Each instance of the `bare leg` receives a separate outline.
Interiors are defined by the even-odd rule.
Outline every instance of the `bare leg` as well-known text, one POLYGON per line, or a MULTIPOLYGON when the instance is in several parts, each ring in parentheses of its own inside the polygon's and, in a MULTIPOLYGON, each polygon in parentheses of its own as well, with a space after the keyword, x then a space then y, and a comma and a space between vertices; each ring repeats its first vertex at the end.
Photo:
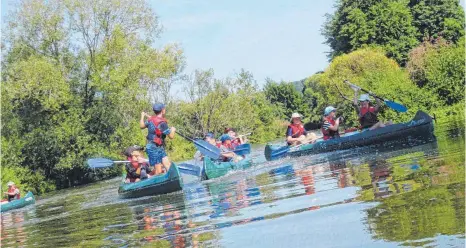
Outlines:
POLYGON ((156 164, 154 170, 155 168, 155 175, 158 175, 162 173, 162 164, 160 163, 158 164, 156 164))
POLYGON ((162 161, 164 167, 166 171, 167 172, 168 172, 171 165, 171 163, 168 157, 169 156, 167 156, 163 158, 162 161))

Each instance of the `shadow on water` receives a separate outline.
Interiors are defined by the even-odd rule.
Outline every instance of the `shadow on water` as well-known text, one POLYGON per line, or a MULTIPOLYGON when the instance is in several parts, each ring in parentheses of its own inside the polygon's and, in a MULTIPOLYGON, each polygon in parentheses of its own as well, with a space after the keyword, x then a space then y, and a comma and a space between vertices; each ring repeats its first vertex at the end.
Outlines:
MULTIPOLYGON (((394 144, 384 148, 368 147, 257 164, 248 170, 235 172, 214 180, 200 181, 196 178, 186 178, 183 191, 165 195, 126 200, 118 198, 117 190, 120 179, 111 180, 75 189, 61 191, 38 200, 36 205, 2 214, 1 233, 2 247, 32 246, 37 247, 260 247, 340 247, 454 246, 464 246, 465 218, 464 191, 464 122, 450 121, 436 125, 436 140, 415 146, 401 147, 394 144)), ((259 148, 254 152, 258 162, 263 151, 259 148)))

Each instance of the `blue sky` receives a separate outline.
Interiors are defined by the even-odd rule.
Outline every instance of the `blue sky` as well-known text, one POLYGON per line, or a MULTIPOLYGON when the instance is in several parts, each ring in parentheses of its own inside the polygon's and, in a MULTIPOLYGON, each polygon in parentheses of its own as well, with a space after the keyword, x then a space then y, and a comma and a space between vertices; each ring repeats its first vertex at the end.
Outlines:
MULTIPOLYGON (((184 72, 190 74, 196 69, 214 69, 217 78, 232 77, 243 68, 252 72, 259 85, 263 85, 266 77, 276 80, 293 81, 303 79, 325 68, 328 64, 326 54, 329 50, 328 46, 323 44, 325 38, 319 33, 327 13, 332 13, 334 1, 328 0, 277 0, 273 1, 259 0, 238 0, 230 1, 208 0, 150 0, 149 2, 155 10, 164 29, 160 39, 156 42, 156 46, 162 46, 168 43, 179 43, 185 52, 187 66, 184 72)), ((7 12, 9 2, 16 2, 11 0, 1 0, 2 16, 7 12)), ((465 0, 460 0, 463 7, 465 0)))
POLYGON ((160 41, 162 44, 175 42, 180 44, 184 50, 187 62, 186 73, 190 73, 196 69, 204 69, 213 68, 217 77, 232 77, 243 68, 253 73, 259 84, 265 83, 265 78, 269 77, 275 80, 284 80, 291 81, 303 79, 324 68, 328 64, 325 52, 330 48, 323 44, 324 39, 320 32, 321 26, 325 19, 324 14, 333 12, 333 1, 325 0, 300 0, 290 1, 286 0, 270 1, 259 0, 211 1, 178 0, 180 1, 156 0, 150 2, 156 11, 164 28, 160 41))

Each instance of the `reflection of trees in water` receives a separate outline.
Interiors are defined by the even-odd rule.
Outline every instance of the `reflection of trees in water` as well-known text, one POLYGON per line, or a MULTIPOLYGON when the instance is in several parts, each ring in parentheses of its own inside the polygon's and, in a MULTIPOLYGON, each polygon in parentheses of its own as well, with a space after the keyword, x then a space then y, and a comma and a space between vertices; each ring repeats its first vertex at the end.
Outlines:
POLYGON ((207 242, 215 238, 212 232, 204 232, 194 231, 208 223, 194 222, 190 217, 189 211, 186 205, 184 194, 174 194, 167 197, 169 201, 162 202, 158 201, 138 207, 134 208, 136 222, 138 223, 138 232, 131 238, 135 240, 137 246, 160 247, 175 247, 179 248, 188 247, 197 247, 203 242, 207 242))
POLYGON ((464 220, 464 184, 454 184, 447 186, 442 186, 423 189, 391 197, 383 200, 380 205, 367 211, 369 227, 375 238, 393 241, 417 240, 435 236, 439 234, 448 235, 461 234, 465 232, 464 220), (457 196, 462 194, 462 198, 457 196))
POLYGON ((87 209, 82 209, 81 204, 87 200, 83 194, 77 195, 69 195, 62 199, 47 203, 36 207, 36 216, 49 216, 41 218, 45 219, 28 229, 28 246, 67 247, 96 247, 114 245, 114 241, 107 238, 113 234, 123 235, 133 232, 136 228, 131 225, 126 225, 116 228, 108 228, 115 225, 116 220, 121 224, 131 223, 132 215, 130 210, 126 204, 117 204, 100 206, 87 209))
POLYGON ((1 213, 1 235, 0 242, 3 246, 7 245, 16 246, 22 246, 26 245, 27 239, 27 230, 23 227, 23 223, 25 219, 23 212, 13 212, 7 213, 1 213), (9 226, 18 225, 14 228, 4 229, 7 224, 9 226))
MULTIPOLYGON (((464 165, 460 160, 452 161, 449 156, 443 157, 436 156, 430 157, 423 152, 413 152, 383 160, 371 161, 361 166, 353 167, 352 171, 357 185, 361 186, 360 199, 365 200, 372 200, 376 199, 381 202, 377 207, 367 210, 368 219, 367 223, 374 238, 400 242, 411 240, 418 240, 433 237, 439 234, 450 235, 461 234, 465 232, 464 199, 464 165)), ((405 244, 410 245, 420 245, 417 243, 405 244)))

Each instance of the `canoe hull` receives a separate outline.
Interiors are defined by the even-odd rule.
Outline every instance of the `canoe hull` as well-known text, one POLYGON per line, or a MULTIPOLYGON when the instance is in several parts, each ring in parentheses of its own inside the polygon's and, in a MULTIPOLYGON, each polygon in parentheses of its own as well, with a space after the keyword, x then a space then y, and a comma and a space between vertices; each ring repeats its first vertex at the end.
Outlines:
POLYGON ((146 196, 155 195, 166 194, 182 190, 183 183, 178 169, 174 163, 172 163, 169 172, 161 175, 154 176, 148 179, 133 183, 121 183, 118 192, 121 198, 136 198, 146 196))
POLYGON ((35 203, 35 198, 32 192, 28 192, 24 197, 17 200, 13 200, 13 201, 3 204, 2 204, 0 208, 1 210, 0 212, 5 212, 10 210, 17 209, 30 205, 35 203))
POLYGON ((252 161, 250 157, 247 157, 240 161, 235 163, 236 162, 215 162, 211 160, 212 159, 205 157, 207 158, 204 158, 202 174, 202 179, 205 180, 217 178, 226 175, 229 171, 236 170, 240 170, 249 168, 252 164, 252 161))
POLYGON ((299 149, 293 151, 292 148, 286 146, 278 147, 267 145, 265 149, 265 156, 267 160, 273 160, 288 156, 300 156, 348 149, 365 146, 382 144, 387 145, 394 141, 398 142, 409 143, 424 140, 433 139, 434 137, 433 133, 434 129, 431 116, 419 110, 415 117, 409 122, 396 124, 370 131, 359 132, 356 134, 345 136, 338 139, 334 139, 301 146, 299 149))

